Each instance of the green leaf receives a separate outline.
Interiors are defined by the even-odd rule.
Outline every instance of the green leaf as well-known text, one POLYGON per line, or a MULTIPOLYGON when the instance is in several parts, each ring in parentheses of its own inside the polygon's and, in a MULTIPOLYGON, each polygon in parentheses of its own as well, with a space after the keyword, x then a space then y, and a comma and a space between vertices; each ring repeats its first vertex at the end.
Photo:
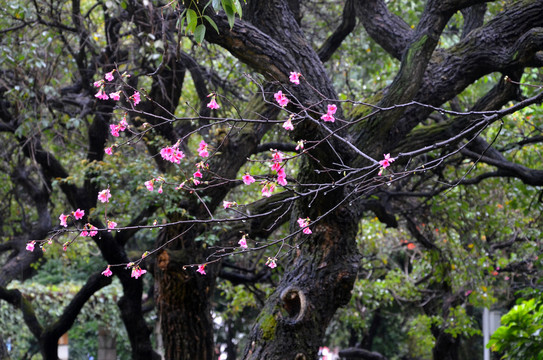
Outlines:
POLYGON ((235 12, 239 15, 240 19, 242 16, 242 11, 241 2, 240 4, 239 0, 233 0, 233 4, 235 8, 235 12))
POLYGON ((230 28, 232 29, 234 25, 235 19, 235 10, 231 0, 221 0, 222 5, 225 12, 226 13, 230 28))
POLYGON ((209 16, 205 15, 203 16, 210 25, 215 29, 218 34, 219 32, 219 30, 216 24, 209 16))
POLYGON ((196 28, 194 33, 194 37, 195 41, 200 45, 203 40, 205 35, 206 29, 206 28, 203 24, 199 24, 196 28))
POLYGON ((188 9, 187 12, 187 31, 189 31, 193 34, 195 30, 197 25, 198 17, 197 13, 193 10, 192 9, 188 9))

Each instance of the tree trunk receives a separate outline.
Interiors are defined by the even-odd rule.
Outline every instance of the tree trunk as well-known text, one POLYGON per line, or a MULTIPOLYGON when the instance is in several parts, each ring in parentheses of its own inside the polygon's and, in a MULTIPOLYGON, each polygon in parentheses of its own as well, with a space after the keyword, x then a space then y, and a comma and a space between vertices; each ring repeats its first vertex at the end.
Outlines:
POLYGON ((312 227, 313 234, 309 236, 302 234, 295 239, 296 244, 305 241, 293 255, 293 258, 274 293, 267 301, 254 326, 243 359, 316 359, 319 347, 322 343, 326 327, 339 306, 347 304, 351 296, 351 291, 357 275, 359 256, 355 241, 357 229, 357 218, 347 206, 340 206, 323 221, 312 227))
MULTIPOLYGON (((157 258, 157 268, 155 272, 155 282, 157 289, 157 303, 160 320, 161 332, 165 348, 164 353, 165 358, 170 360, 183 359, 210 360, 214 358, 213 347, 213 324, 210 310, 210 298, 213 292, 215 280, 215 276, 217 265, 206 266, 207 276, 197 273, 195 268, 184 269, 184 265, 203 259, 202 254, 203 250, 199 243, 194 242, 189 233, 186 239, 181 238, 182 246, 176 246, 176 250, 168 249, 161 252, 157 258)), ((162 232, 159 242, 163 243, 177 234, 178 228, 169 228, 162 232)))

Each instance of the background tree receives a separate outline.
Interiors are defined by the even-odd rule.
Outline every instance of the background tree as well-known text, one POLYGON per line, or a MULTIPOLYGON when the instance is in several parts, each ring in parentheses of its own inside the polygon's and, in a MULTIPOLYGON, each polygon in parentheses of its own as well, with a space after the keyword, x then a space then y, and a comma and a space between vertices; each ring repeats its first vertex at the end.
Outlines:
MULTIPOLYGON (((0 130, 6 149, 2 157, 4 177, 2 298, 21 310, 39 342, 43 358, 56 358, 55 340, 74 322, 79 308, 67 306, 55 326, 44 331, 18 289, 5 288, 13 279, 27 279, 49 257, 42 253, 58 241, 69 253, 87 241, 78 237, 86 223, 99 229, 89 251, 98 251, 122 285, 124 293, 118 304, 132 347, 133 358, 155 358, 141 302, 146 280, 132 278, 126 266, 151 271, 165 354, 167 359, 212 359, 215 355, 211 309, 217 277, 242 285, 271 281, 275 287, 264 303, 247 338, 244 359, 315 358, 337 309, 350 301, 353 287, 367 297, 354 296, 352 305, 371 309, 368 323, 341 321, 368 334, 351 337, 349 356, 371 351, 378 331, 397 302, 411 309, 404 322, 407 329, 425 329, 425 349, 407 348, 396 351, 427 356, 431 346, 434 359, 459 359, 460 339, 473 336, 468 306, 488 305, 489 273, 520 273, 517 284, 527 285, 534 276, 531 251, 538 248, 540 201, 535 195, 543 181, 538 144, 541 140, 540 87, 522 86, 524 82, 540 84, 542 1, 487 2, 462 0, 391 3, 379 1, 332 3, 324 13, 316 2, 282 1, 140 3, 136 1, 76 2, 54 3, 21 2, 3 10, 2 39, 0 130), (55 222, 58 214, 84 209, 82 222, 70 221, 67 229, 55 222), (390 237, 364 218, 374 218, 399 231, 390 237), (161 152, 166 148, 185 152, 177 165, 161 152), (527 206, 530 211, 503 230, 503 221, 527 206), (494 178, 510 178, 513 195, 496 189, 505 186, 494 178), (266 264, 278 264, 282 275, 275 280, 265 268, 266 264), (103 189, 109 189, 113 199, 103 204, 96 200, 103 189), (241 178, 247 171, 261 184, 245 186, 241 178), (255 201, 269 186, 277 186, 274 195, 255 201), (244 234, 248 240, 247 251, 237 243, 244 234), (495 208, 517 202, 501 215, 495 208), (290 79, 292 72, 301 74, 298 85, 290 79), (113 220, 121 231, 107 231, 113 220), (286 169, 286 178, 277 178, 279 168, 286 169), (294 130, 283 128, 288 117, 294 130), (242 70, 254 75, 241 78, 242 70)), ((83 303, 106 281, 92 275, 74 298, 83 303)), ((413 344, 415 331, 405 330, 404 344, 413 344)), ((234 290, 221 286, 228 300, 234 290)), ((104 263, 96 264, 95 272, 104 270, 104 263)), ((512 289, 510 282, 495 288, 512 289)), ((263 296, 253 287, 251 295, 263 296)))

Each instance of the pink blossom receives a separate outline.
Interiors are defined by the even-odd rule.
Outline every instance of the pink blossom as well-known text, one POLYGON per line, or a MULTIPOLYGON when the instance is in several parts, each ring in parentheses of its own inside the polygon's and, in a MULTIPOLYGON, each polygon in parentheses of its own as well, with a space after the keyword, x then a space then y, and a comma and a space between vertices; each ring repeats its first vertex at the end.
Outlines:
POLYGON ((227 201, 223 201, 223 205, 224 209, 231 208, 231 207, 236 205, 236 202, 227 201))
POLYGON ((107 147, 109 148, 105 148, 104 151, 107 155, 112 155, 112 147, 107 147))
POLYGON ((279 185, 286 186, 287 184, 286 175, 284 176, 278 176, 277 178, 277 182, 279 185))
POLYGON ((266 197, 270 197, 275 189, 275 184, 271 183, 267 183, 261 190, 262 196, 266 197))
POLYGON ((391 163, 395 161, 395 158, 391 158, 389 153, 384 155, 384 160, 379 161, 380 165, 385 169, 391 165, 391 163))
POLYGON ((282 126, 284 129, 290 131, 294 129, 291 118, 289 117, 282 126))
POLYGON ((295 150, 299 151, 297 150, 303 150, 304 148, 304 140, 299 140, 297 143, 297 145, 295 149, 295 150))
POLYGON ((212 97, 210 101, 207 105, 208 108, 213 109, 219 109, 220 106, 218 104, 215 99, 215 97, 212 97))
POLYGON ((174 189, 178 190, 182 189, 185 185, 185 181, 181 183, 174 189))
POLYGON ((59 217, 61 227, 62 226, 67 227, 67 223, 68 215, 61 214, 59 217))
POLYGON ((161 184, 157 192, 160 194, 162 194, 163 190, 163 188, 162 184, 161 184))
POLYGON ((119 130, 120 130, 118 125, 114 124, 110 124, 110 129, 111 135, 115 137, 119 137, 119 130))
POLYGON ((136 91, 131 97, 132 101, 133 99, 134 105, 134 106, 138 105, 141 101, 140 93, 136 91))
POLYGON ((80 210, 79 207, 73 214, 75 219, 77 220, 82 219, 85 214, 84 210, 80 210))
POLYGON ((246 174, 242 176, 243 182, 247 185, 249 185, 255 182, 255 179, 250 174, 246 173, 246 174))
POLYGON ((99 92, 95 94, 95 97, 102 100, 107 100, 109 99, 108 95, 104 92, 102 88, 98 91, 99 92))
POLYGON ((153 191, 154 187, 154 179, 148 181, 147 180, 144 184, 148 190, 149 191, 153 191))
POLYGON ((186 156, 183 152, 179 150, 175 147, 166 147, 162 149, 161 149, 160 153, 163 159, 164 159, 173 163, 175 163, 179 164, 181 159, 182 159, 186 156))
POLYGON ((335 122, 335 119, 333 115, 329 113, 327 113, 323 115, 322 114, 321 119, 324 120, 326 122, 335 122))
POLYGON ((193 172, 193 177, 196 178, 202 178, 203 176, 199 169, 194 173, 193 172))
POLYGON ((267 266, 273 269, 274 268, 278 267, 277 266, 276 261, 278 260, 275 258, 271 258, 269 257, 266 263, 267 266))
POLYGON ((238 243, 242 249, 246 249, 248 248, 246 240, 246 236, 244 234, 241 239, 240 239, 238 243))
MULTIPOLYGON (((87 230, 83 230, 80 234, 81 237, 85 237, 89 236, 89 232, 87 230)), ((64 251, 66 251, 65 248, 64 251)))
POLYGON ((121 131, 125 131, 125 129, 126 129, 128 125, 126 119, 126 113, 125 115, 121 120, 119 123, 119 130, 121 131))
POLYGON ((171 158, 173 154, 174 150, 172 147, 166 147, 162 149, 161 148, 160 153, 163 159, 170 161, 171 158))
POLYGON ((209 156, 208 149, 207 151, 208 144, 203 140, 202 140, 199 145, 198 151, 200 156, 204 157, 208 157, 209 156))
POLYGON ((105 76, 104 76, 107 81, 113 81, 114 79, 113 73, 115 72, 115 69, 110 72, 106 73, 105 76))
POLYGON ((277 102, 281 107, 285 107, 289 102, 288 98, 281 92, 283 91, 278 91, 278 92, 274 94, 274 97, 277 102))
POLYGON ((26 248, 27 251, 33 252, 35 247, 35 241, 31 241, 27 243, 26 248))
POLYGON ((312 232, 309 228, 309 218, 304 218, 306 219, 300 218, 297 221, 299 226, 302 228, 304 228, 303 231, 304 234, 311 234, 312 232))
POLYGON ((146 270, 142 269, 138 266, 133 266, 135 267, 132 267, 131 277, 137 279, 143 275, 147 272, 146 270))
POLYGON ((274 162, 270 167, 272 171, 278 172, 282 167, 283 166, 282 163, 276 162, 274 162))
POLYGON ((96 227, 92 225, 88 224, 85 226, 88 226, 89 232, 88 231, 88 236, 93 237, 96 235, 97 235, 98 232, 96 227))
POLYGON ((120 99, 120 91, 116 91, 118 92, 110 93, 109 96, 110 98, 115 101, 119 101, 120 99))
POLYGON ((197 186, 202 182, 195 178, 192 179, 194 185, 197 186))
POLYGON ((202 275, 206 275, 205 268, 206 264, 202 264, 198 266, 197 272, 200 273, 202 275))
POLYGON ((328 114, 333 115, 335 114, 337 110, 337 106, 334 104, 328 104, 327 108, 327 112, 328 114))
POLYGON ((185 156, 185 154, 181 151, 176 148, 175 150, 174 148, 174 152, 170 161, 174 163, 179 164, 181 159, 183 159, 185 156))
POLYGON ((272 160, 275 162, 281 162, 283 159, 283 154, 280 152, 275 150, 273 156, 272 155, 272 160))
POLYGON ((101 87, 104 83, 104 81, 103 80, 100 80, 96 81, 93 83, 94 87, 98 87, 97 88, 101 87))
MULTIPOLYGON (((114 229, 118 224, 116 222, 112 221, 110 221, 108 220, 107 224, 107 228, 110 229, 114 229)), ((110 232, 110 230, 107 231, 110 232)))
POLYGON ((103 271, 102 274, 103 275, 107 277, 109 277, 113 275, 112 270, 111 272, 110 267, 108 264, 108 268, 107 266, 106 270, 103 271))
POLYGON ((302 75, 300 73, 294 72, 290 72, 289 80, 294 84, 297 85, 301 84, 300 83, 300 79, 298 78, 302 75))
POLYGON ((109 188, 104 190, 100 191, 98 195, 98 200, 102 202, 102 203, 106 203, 110 201, 109 200, 111 196, 109 188))

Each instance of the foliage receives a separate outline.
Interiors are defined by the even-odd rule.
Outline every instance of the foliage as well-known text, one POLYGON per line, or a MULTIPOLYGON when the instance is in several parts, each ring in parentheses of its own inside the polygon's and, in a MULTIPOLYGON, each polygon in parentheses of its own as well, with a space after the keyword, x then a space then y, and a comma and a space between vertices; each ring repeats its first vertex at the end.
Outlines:
POLYGON ((528 300, 519 299, 518 304, 513 307, 508 313, 502 316, 501 325, 494 333, 491 337, 488 346, 492 351, 500 354, 502 359, 540 359, 543 355, 542 338, 540 333, 543 328, 543 304, 539 298, 533 298, 528 300))

